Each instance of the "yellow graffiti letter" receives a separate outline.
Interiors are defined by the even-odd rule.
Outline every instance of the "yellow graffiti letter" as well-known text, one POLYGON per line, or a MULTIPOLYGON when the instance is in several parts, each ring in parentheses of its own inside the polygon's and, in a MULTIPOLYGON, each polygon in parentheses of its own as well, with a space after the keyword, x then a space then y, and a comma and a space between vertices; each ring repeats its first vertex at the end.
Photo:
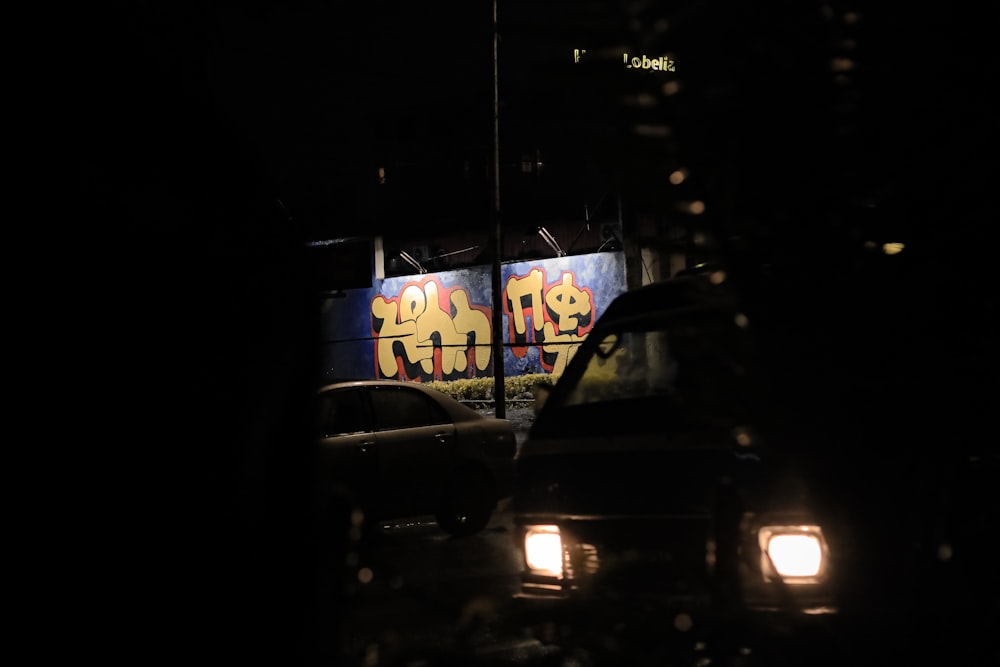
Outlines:
POLYGON ((586 335, 580 336, 569 333, 556 335, 554 325, 550 322, 546 322, 544 326, 544 343, 541 350, 547 354, 556 354, 551 373, 554 375, 562 373, 578 349, 581 342, 586 339, 586 335))
MULTIPOLYGON (((470 307, 467 293, 463 290, 455 290, 450 297, 456 313, 454 319, 454 323, 456 330, 467 337, 470 332, 475 334, 475 364, 478 370, 485 370, 488 366, 492 352, 491 347, 491 324, 486 314, 470 307)), ((459 370, 464 370, 464 361, 459 370)))
POLYGON ((377 333, 377 346, 376 362, 383 375, 393 377, 399 374, 394 351, 394 344, 397 340, 402 342, 407 357, 412 359, 418 352, 416 332, 416 322, 412 319, 399 322, 399 310, 396 301, 388 301, 380 296, 372 300, 371 310, 374 318, 382 320, 382 326, 377 333))
MULTIPOLYGON (((556 323, 561 333, 575 332, 580 325, 578 316, 588 315, 591 311, 590 297, 588 293, 576 287, 573 283, 573 276, 569 273, 563 273, 561 284, 550 288, 545 297, 546 306, 556 315, 556 323)), ((546 333, 545 341, 549 341, 546 333)))
POLYGON ((417 319, 417 337, 421 346, 427 357, 421 361, 422 367, 426 373, 433 373, 433 356, 434 342, 431 335, 439 333, 442 349, 442 373, 446 375, 456 370, 463 371, 467 366, 467 337, 457 331, 449 312, 444 311, 440 306, 437 283, 432 281, 425 284, 426 298, 426 307, 423 312, 417 319))
POLYGON ((506 289, 506 298, 510 301, 515 334, 519 336, 524 336, 526 332, 526 325, 522 298, 530 296, 530 306, 532 310, 533 328, 536 332, 542 330, 544 315, 541 305, 541 298, 544 285, 544 279, 542 269, 535 268, 522 278, 512 276, 508 279, 506 289))

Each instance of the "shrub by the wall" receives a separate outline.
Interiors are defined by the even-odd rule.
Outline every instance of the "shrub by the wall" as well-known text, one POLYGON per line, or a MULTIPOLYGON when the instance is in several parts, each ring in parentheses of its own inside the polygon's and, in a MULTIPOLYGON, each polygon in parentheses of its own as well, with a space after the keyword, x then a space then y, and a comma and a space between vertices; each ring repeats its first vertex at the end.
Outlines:
MULTIPOLYGON (((434 381, 425 384, 462 401, 477 401, 492 402, 494 398, 495 379, 491 377, 463 379, 451 381, 434 381)), ((522 401, 534 399, 534 387, 539 383, 554 384, 557 379, 558 375, 539 373, 507 377, 504 381, 505 398, 509 401, 522 401)))

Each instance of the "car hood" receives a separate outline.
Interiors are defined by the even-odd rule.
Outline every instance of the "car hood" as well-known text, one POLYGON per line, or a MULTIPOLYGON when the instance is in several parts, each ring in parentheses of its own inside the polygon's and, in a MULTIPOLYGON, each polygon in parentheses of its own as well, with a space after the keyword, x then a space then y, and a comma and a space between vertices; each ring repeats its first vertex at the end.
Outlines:
POLYGON ((529 440, 516 460, 516 483, 512 507, 515 512, 524 514, 577 515, 621 515, 652 514, 708 516, 721 491, 737 498, 744 509, 765 509, 801 503, 802 490, 793 480, 783 476, 771 455, 762 448, 732 445, 732 439, 719 434, 715 437, 613 436, 588 438, 529 440))

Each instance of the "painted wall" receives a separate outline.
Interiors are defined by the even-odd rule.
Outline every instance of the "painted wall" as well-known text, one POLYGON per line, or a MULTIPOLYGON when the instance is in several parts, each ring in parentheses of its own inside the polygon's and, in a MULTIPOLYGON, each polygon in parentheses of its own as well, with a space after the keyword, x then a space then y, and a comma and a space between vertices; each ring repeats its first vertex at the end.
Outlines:
MULTIPOLYGON (((322 321, 324 377, 328 378, 388 378, 425 381, 493 376, 491 267, 483 266, 451 271, 374 280, 371 289, 346 290, 342 296, 328 298, 323 307, 322 321)), ((620 252, 605 252, 501 265, 504 375, 560 372, 610 301, 626 289, 624 255, 620 252)))

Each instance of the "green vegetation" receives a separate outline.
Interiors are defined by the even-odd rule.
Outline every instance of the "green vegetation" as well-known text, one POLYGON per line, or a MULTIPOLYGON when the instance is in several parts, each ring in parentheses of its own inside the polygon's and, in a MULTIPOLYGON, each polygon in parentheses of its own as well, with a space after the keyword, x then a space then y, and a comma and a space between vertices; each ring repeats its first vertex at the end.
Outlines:
MULTIPOLYGON (((493 377, 484 377, 449 381, 437 381, 427 382, 426 385, 443 392, 461 401, 476 401, 493 402, 495 381, 493 377)), ((541 383, 553 385, 559 376, 550 374, 538 373, 525 375, 506 377, 504 385, 505 397, 508 404, 515 402, 530 401, 534 399, 534 387, 541 383)))

